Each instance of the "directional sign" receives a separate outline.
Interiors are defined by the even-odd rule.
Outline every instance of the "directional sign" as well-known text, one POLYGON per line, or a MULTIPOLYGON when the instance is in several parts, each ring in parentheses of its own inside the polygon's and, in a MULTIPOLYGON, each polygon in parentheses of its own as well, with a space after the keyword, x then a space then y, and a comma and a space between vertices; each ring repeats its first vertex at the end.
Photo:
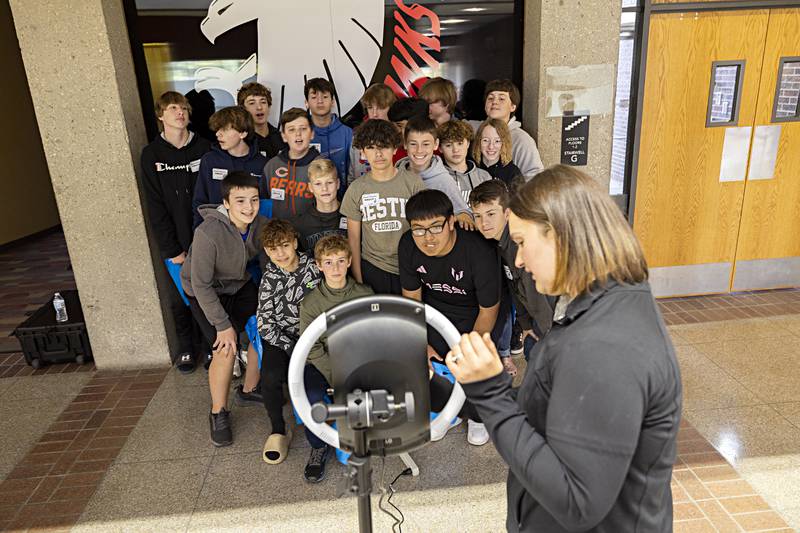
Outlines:
POLYGON ((562 116, 561 162, 562 164, 574 166, 584 166, 588 164, 589 115, 562 116))

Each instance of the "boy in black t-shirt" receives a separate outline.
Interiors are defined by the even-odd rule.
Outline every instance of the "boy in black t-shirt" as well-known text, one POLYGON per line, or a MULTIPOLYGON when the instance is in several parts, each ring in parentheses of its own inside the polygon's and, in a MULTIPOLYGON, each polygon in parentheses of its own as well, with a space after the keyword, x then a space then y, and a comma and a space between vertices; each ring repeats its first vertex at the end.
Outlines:
POLYGON ((265 86, 257 82, 250 82, 243 85, 237 93, 237 104, 247 110, 253 118, 256 145, 258 152, 268 160, 277 155, 286 145, 282 138, 279 130, 268 122, 272 100, 271 91, 265 86))
POLYGON ((302 213, 292 217, 288 220, 299 234, 298 242, 300 251, 313 252, 316 243, 322 238, 329 235, 337 234, 347 237, 347 218, 341 215, 339 211, 340 203, 337 196, 339 181, 334 163, 327 159, 318 159, 311 162, 308 168, 308 189, 314 195, 315 204, 302 213))
MULTIPOLYGON (((449 319, 460 333, 475 331, 481 334, 493 332, 500 305, 501 275, 499 258, 496 251, 481 235, 456 228, 453 206, 446 194, 438 190, 430 189, 419 192, 410 198, 406 205, 406 217, 411 227, 401 238, 398 248, 400 278, 403 296, 430 304, 449 319)), ((476 445, 485 444, 489 439, 484 424, 468 419, 468 443, 476 445)), ((436 332, 429 330, 429 357, 442 358, 450 348, 436 332)))

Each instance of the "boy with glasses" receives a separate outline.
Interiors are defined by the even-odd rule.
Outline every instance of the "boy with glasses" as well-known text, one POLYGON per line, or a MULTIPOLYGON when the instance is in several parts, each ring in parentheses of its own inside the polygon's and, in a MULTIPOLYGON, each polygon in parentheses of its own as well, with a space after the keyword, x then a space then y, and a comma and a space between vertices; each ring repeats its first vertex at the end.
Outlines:
MULTIPOLYGON (((431 305, 447 317, 461 334, 476 331, 481 334, 493 332, 500 307, 501 273, 498 252, 479 234, 457 228, 452 204, 446 194, 438 190, 428 189, 411 196, 406 205, 406 217, 411 229, 402 236, 398 248, 402 296, 431 305)), ((473 414, 468 421, 468 443, 481 446, 490 440, 485 428, 473 414)), ((429 328, 429 357, 442 359, 449 350, 448 345, 438 333, 429 328)))

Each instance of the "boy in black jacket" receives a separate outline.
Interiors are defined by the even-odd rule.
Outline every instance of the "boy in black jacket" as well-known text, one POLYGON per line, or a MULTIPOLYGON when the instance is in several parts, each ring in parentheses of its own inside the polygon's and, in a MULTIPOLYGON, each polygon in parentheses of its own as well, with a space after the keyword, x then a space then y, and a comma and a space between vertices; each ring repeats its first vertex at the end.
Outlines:
POLYGON ((347 236, 347 218, 342 216, 339 211, 340 203, 337 196, 339 181, 334 163, 327 159, 318 159, 311 162, 308 169, 308 188, 314 196, 316 204, 302 213, 291 217, 289 221, 298 233, 299 249, 309 253, 313 252, 315 244, 322 238, 328 235, 337 234, 347 236))
MULTIPOLYGON (((553 318, 553 301, 537 291, 533 278, 523 269, 516 266, 518 246, 511 238, 508 226, 509 208, 511 193, 501 180, 492 180, 480 184, 471 192, 469 201, 474 213, 477 227, 484 237, 492 242, 496 242, 502 260, 504 273, 510 284, 517 314, 516 318, 522 328, 522 339, 525 346, 525 357, 527 361, 533 344, 551 329, 553 318), (525 342, 528 337, 534 342, 525 342)), ((509 363, 504 360, 507 371, 509 363)))
MULTIPOLYGON (((161 134, 143 149, 141 156, 145 194, 150 222, 162 260, 173 265, 182 265, 192 241, 192 198, 202 156, 210 150, 210 142, 188 130, 191 107, 187 99, 180 93, 169 91, 161 95, 156 102, 156 114, 161 134)), ((170 292, 170 303, 174 317, 179 346, 179 353, 176 364, 181 373, 191 373, 195 367, 195 355, 193 351, 193 329, 191 313, 176 289, 170 292)))

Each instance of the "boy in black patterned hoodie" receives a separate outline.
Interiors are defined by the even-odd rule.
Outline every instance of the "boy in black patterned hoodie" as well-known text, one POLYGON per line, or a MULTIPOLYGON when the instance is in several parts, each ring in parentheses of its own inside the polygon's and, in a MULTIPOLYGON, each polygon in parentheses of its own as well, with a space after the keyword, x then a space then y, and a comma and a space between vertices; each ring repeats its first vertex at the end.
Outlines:
MULTIPOLYGON (((265 442, 262 459, 269 464, 277 464, 285 461, 291 437, 282 414, 284 405, 283 384, 287 381, 290 356, 299 337, 299 310, 302 299, 319 284, 320 274, 313 257, 297 251, 297 234, 289 222, 272 218, 265 226, 261 234, 262 244, 270 260, 264 271, 259 290, 257 316, 259 334, 262 340, 261 387, 265 407, 271 422, 271 433, 265 442)), ((306 365, 305 380, 307 391, 312 403, 325 397, 327 387, 324 377, 311 365, 306 365)), ((306 429, 306 436, 313 449, 327 447, 325 443, 306 429)))

